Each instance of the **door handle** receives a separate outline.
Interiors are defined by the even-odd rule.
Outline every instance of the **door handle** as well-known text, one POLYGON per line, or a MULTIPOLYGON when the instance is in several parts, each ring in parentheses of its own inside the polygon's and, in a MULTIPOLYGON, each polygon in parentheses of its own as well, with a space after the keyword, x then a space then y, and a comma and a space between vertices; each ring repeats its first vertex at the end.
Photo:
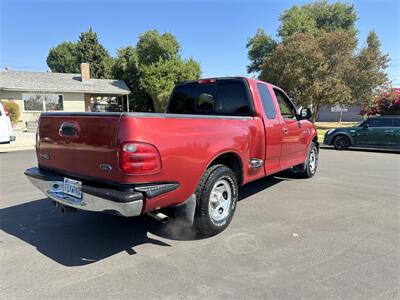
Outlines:
POLYGON ((289 132, 287 128, 283 128, 283 134, 288 134, 288 132, 289 132))

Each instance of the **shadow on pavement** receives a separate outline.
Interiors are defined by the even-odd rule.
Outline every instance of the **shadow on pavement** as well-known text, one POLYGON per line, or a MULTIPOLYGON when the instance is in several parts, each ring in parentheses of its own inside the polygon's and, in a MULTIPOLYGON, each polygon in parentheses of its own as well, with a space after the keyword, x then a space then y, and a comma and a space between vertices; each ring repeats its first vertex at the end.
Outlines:
POLYGON ((1 226, 2 230, 32 245, 44 255, 65 266, 80 266, 96 262, 125 250, 129 254, 135 254, 133 247, 143 244, 149 243, 161 246, 170 246, 169 244, 147 237, 148 230, 155 230, 160 224, 146 216, 134 218, 125 218, 96 213, 84 212, 63 215, 51 204, 48 198, 38 200, 6 208, 0 210, 1 226))
MULTIPOLYGON (((197 238, 191 228, 181 228, 178 223, 162 224, 145 215, 133 218, 126 218, 97 213, 86 212, 74 213, 63 215, 53 206, 47 197, 39 200, 8 207, 0 210, 0 227, 3 231, 20 239, 34 246, 40 253, 65 266, 79 266, 91 264, 125 250, 130 255, 136 254, 134 247, 140 245, 148 243, 165 247, 171 247, 168 243, 149 237, 149 232, 161 237, 174 240, 192 240, 197 238)), ((239 200, 245 199, 284 180, 290 180, 290 177, 280 178, 270 176, 245 185, 239 190, 239 200)))
POLYGON ((323 145, 325 146, 321 146, 321 149, 325 150, 343 152, 349 151, 352 152, 372 152, 381 153, 398 154, 400 153, 400 149, 394 148, 382 148, 364 147, 365 148, 357 147, 351 147, 345 150, 336 150, 333 146, 329 146, 323 145))

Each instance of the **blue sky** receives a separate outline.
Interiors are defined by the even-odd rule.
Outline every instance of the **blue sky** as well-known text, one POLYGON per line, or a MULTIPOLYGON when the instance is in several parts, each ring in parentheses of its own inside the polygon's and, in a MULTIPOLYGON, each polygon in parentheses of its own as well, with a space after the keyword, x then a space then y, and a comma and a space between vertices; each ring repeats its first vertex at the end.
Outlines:
MULTIPOLYGON (((272 35, 276 34, 280 13, 294 5, 300 5, 311 1, 288 1, 284 0, 266 1, 244 0, 216 1, 185 0, 109 1, 101 0, 95 1, 57 0, 37 1, 0 0, 0 68, 7 66, 17 70, 47 71, 46 58, 50 48, 65 40, 76 41, 80 32, 85 31, 91 26, 98 34, 101 42, 114 56, 118 47, 136 44, 138 35, 149 29, 157 29, 161 32, 169 31, 176 36, 181 45, 183 57, 192 57, 200 62, 204 77, 235 75, 246 75, 247 53, 245 46, 248 38, 254 35, 258 27, 262 28, 272 35)), ((376 31, 382 43, 382 50, 390 55, 392 62, 388 72, 395 86, 400 86, 400 0, 358 0, 349 2, 355 4, 359 17, 357 27, 359 31, 359 47, 365 46, 367 33, 372 29, 376 31)))

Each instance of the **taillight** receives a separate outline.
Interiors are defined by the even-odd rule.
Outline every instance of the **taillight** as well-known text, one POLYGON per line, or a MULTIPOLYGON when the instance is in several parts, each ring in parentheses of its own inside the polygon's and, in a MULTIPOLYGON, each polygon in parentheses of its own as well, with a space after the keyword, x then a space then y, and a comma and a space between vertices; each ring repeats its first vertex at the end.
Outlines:
POLYGON ((156 147, 150 144, 139 142, 126 142, 122 144, 121 143, 119 159, 120 168, 124 173, 131 174, 146 174, 159 172, 161 169, 161 158, 159 152, 156 147))

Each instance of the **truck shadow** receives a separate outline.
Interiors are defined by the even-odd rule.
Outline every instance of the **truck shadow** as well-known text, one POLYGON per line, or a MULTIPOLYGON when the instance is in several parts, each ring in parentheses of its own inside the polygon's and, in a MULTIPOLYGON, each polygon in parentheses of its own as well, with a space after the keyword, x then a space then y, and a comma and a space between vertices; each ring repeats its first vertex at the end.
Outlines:
MULTIPOLYGON (((123 251, 130 255, 136 254, 134 248, 139 245, 146 244, 151 244, 164 247, 172 247, 168 243, 156 238, 157 237, 173 240, 193 240, 198 238, 190 228, 183 228, 176 223, 162 224, 147 216, 132 218, 125 218, 96 213, 84 212, 63 215, 51 204, 48 198, 38 200, 0 209, 0 228, 5 232, 35 247, 38 251, 56 262, 68 267, 87 265, 101 260, 123 251), (155 237, 149 237, 151 233, 155 237)), ((271 176, 248 184, 241 188, 239 192, 239 199, 243 200, 286 179, 271 176)))
POLYGON ((83 212, 63 215, 54 207, 50 203, 48 197, 39 200, 5 208, 0 210, 1 227, 3 231, 20 239, 32 245, 44 255, 65 266, 81 266, 96 262, 125 250, 130 255, 136 254, 134 247, 143 244, 152 244, 165 247, 171 246, 160 240, 154 239, 148 236, 148 232, 157 229, 161 224, 147 216, 132 218, 125 218, 102 214, 83 212))

